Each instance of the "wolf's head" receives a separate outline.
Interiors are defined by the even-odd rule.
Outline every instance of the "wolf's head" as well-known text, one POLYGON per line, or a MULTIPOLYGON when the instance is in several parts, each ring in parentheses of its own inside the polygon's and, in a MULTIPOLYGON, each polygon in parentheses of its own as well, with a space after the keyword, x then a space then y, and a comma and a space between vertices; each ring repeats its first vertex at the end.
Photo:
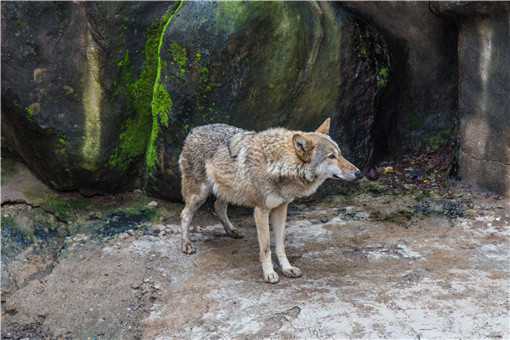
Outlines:
POLYGON ((362 177, 361 171, 355 166, 343 157, 340 149, 336 142, 329 137, 330 123, 330 118, 327 118, 316 131, 309 133, 305 133, 299 132, 294 134, 292 138, 295 152, 299 159, 313 169, 317 177, 325 179, 329 178, 349 181, 353 181, 362 177))

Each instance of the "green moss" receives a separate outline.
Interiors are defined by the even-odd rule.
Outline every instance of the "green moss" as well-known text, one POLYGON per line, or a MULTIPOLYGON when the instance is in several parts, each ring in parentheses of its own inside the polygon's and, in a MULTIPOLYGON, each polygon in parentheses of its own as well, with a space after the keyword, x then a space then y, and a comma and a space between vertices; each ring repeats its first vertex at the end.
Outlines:
POLYGON ((56 153, 60 155, 60 156, 64 156, 66 155, 66 151, 67 141, 65 136, 64 135, 60 135, 57 140, 56 146, 55 147, 56 153))
POLYGON ((75 217, 78 212, 87 209, 91 204, 85 199, 73 199, 69 200, 58 197, 49 197, 43 205, 44 208, 49 210, 53 212, 57 217, 63 220, 69 220, 73 217, 75 217))
POLYGON ((361 46, 360 49, 360 56, 364 58, 367 58, 368 56, 368 50, 366 46, 361 46))
POLYGON ((378 70, 377 77, 377 87, 380 89, 384 88, 388 84, 390 73, 390 72, 389 68, 385 66, 386 67, 382 67, 378 70))
POLYGON ((126 51, 124 55, 121 59, 116 62, 118 63, 116 63, 119 68, 128 67, 130 64, 129 57, 129 53, 126 51))
POLYGON ((134 79, 128 51, 117 62, 120 76, 116 88, 115 94, 119 96, 126 96, 130 106, 136 113, 135 117, 127 120, 119 137, 119 143, 117 148, 113 153, 109 161, 110 166, 124 171, 128 169, 134 160, 138 159, 146 153, 146 159, 152 164, 152 158, 147 155, 152 154, 159 127, 157 126, 154 117, 159 117, 164 125, 168 125, 168 114, 172 106, 170 94, 160 83, 161 62, 160 53, 163 36, 173 15, 178 11, 182 3, 180 3, 175 10, 168 11, 159 22, 151 26, 146 34, 147 38, 144 49, 145 57, 143 68, 138 78, 134 79))
POLYGON ((122 94, 128 97, 129 105, 133 108, 136 113, 135 117, 127 120, 119 137, 119 144, 109 161, 110 166, 124 171, 128 169, 133 161, 144 155, 150 134, 152 117, 151 110, 152 94, 153 84, 156 77, 156 72, 158 55, 157 50, 159 36, 163 22, 159 22, 150 27, 146 35, 147 37, 144 50, 145 56, 144 64, 139 77, 135 81, 132 73, 132 69, 128 51, 117 63, 120 74, 120 82, 117 94, 122 94))
POLYGON ((169 115, 168 115, 172 108, 173 103, 169 93, 164 85, 160 83, 157 89, 153 99, 153 103, 152 110, 158 115, 161 122, 163 126, 168 127, 169 115))
POLYGON ((39 113, 41 109, 40 104, 41 103, 35 102, 37 103, 33 103, 25 108, 25 110, 27 117, 28 120, 32 121, 35 113, 36 114, 39 113))
POLYGON ((151 90, 152 84, 150 78, 155 75, 155 71, 151 72, 154 64, 154 57, 151 53, 151 49, 154 44, 154 36, 155 28, 151 27, 147 34, 147 39, 145 47, 145 57, 144 66, 138 80, 133 80, 132 69, 128 52, 126 51, 121 59, 116 62, 119 69, 119 83, 117 84, 115 94, 119 96, 126 96, 129 104, 129 107, 136 112, 135 117, 129 119, 124 123, 123 130, 120 135, 118 147, 112 155, 109 161, 109 166, 122 170, 127 170, 132 161, 140 157, 144 154, 150 129, 150 110, 151 90))
POLYGON ((124 125, 124 130, 119 137, 119 145, 116 151, 112 156, 109 161, 110 166, 114 167, 121 170, 127 170, 131 161, 136 158, 141 156, 144 153, 147 141, 148 130, 147 125, 148 123, 146 117, 138 114, 136 118, 127 120, 124 125))
POLYGON ((197 63, 201 61, 202 59, 202 54, 200 52, 196 52, 195 55, 195 62, 197 62, 197 63))
POLYGON ((32 106, 30 106, 25 109, 25 110, 27 114, 27 118, 31 121, 33 120, 33 116, 34 110, 32 106))
POLYGON ((188 61, 187 52, 185 48, 176 42, 172 42, 169 48, 169 52, 173 59, 173 62, 178 65, 179 69, 179 75, 182 79, 185 76, 186 70, 188 63, 188 61))
POLYGON ((159 33, 159 37, 157 47, 155 51, 156 55, 156 76, 153 85, 151 105, 152 113, 152 127, 146 153, 146 164, 148 172, 152 171, 156 163, 156 143, 159 133, 159 122, 161 118, 162 123, 168 125, 168 115, 171 108, 172 102, 169 94, 161 83, 161 70, 163 63, 160 55, 164 39, 164 35, 173 18, 179 11, 184 3, 182 0, 173 12, 167 13, 163 19, 164 25, 159 33))

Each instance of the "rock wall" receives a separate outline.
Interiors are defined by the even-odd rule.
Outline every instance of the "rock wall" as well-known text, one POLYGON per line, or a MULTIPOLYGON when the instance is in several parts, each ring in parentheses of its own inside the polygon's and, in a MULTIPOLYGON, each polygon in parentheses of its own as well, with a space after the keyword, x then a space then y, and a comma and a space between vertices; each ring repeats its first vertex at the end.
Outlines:
POLYGON ((59 190, 106 191, 121 191, 133 186, 141 174, 141 166, 151 122, 150 115, 155 42, 161 29, 161 17, 174 5, 166 3, 99 3, 45 2, 29 3, 9 2, 2 4, 2 145, 18 153, 30 168, 49 185, 59 190), (130 75, 121 72, 119 64, 128 50, 136 66, 130 75), (129 89, 122 83, 128 77, 132 77, 129 89))
POLYGON ((438 9, 458 22, 459 30, 458 54, 459 60, 459 114, 460 118, 459 141, 459 174, 463 180, 478 187, 510 196, 510 52, 510 3, 478 3, 443 3, 438 9))
POLYGON ((426 150, 433 150, 447 143, 454 134, 456 126, 457 100, 457 31, 455 23, 431 9, 428 2, 385 2, 363 1, 343 1, 336 4, 350 11, 379 30, 389 45, 391 75, 387 88, 380 96, 374 134, 376 148, 374 162, 406 152, 420 152, 426 150))
POLYGON ((458 172, 467 182, 501 193, 509 193, 509 163, 509 3, 457 2, 428 3, 424 2, 85 2, 29 3, 3 2, 2 8, 2 147, 19 155, 35 174, 56 190, 79 190, 85 193, 126 191, 138 187, 146 188, 150 194, 176 200, 180 195, 177 161, 185 134, 194 126, 220 121, 256 131, 278 124, 297 129, 311 129, 328 116, 333 117, 333 137, 338 141, 347 157, 363 168, 369 168, 386 157, 394 157, 403 153, 435 150, 459 138, 458 172))
POLYGON ((374 119, 380 69, 385 55, 385 46, 378 34, 343 10, 323 2, 151 2, 17 3, 2 3, 2 118, 3 146, 17 153, 38 176, 55 189, 88 192, 114 192, 145 186, 151 194, 173 199, 180 197, 177 159, 184 136, 194 126, 215 122, 222 122, 256 130, 282 125, 297 129, 312 129, 326 117, 332 116, 335 135, 349 157, 359 164, 366 162, 372 150, 371 132, 374 119))
POLYGON ((154 124, 153 144, 148 155, 148 191, 152 194, 172 199, 180 191, 177 161, 184 138, 192 127, 215 122, 229 123, 250 130, 261 130, 269 127, 284 126, 294 129, 312 130, 328 116, 333 116, 334 136, 341 144, 346 155, 362 166, 371 154, 372 144, 370 132, 374 121, 377 87, 377 68, 383 67, 376 59, 375 44, 379 42, 380 54, 385 54, 382 39, 343 11, 334 8, 330 3, 298 2, 211 2, 205 3, 191 2, 184 5, 165 34, 161 52, 162 65, 160 81, 163 97, 169 98, 154 124))
POLYGON ((457 157, 451 161, 458 164, 458 173, 462 179, 481 188, 508 195, 510 191, 510 88, 510 41, 509 24, 510 2, 342 2, 338 4, 356 14, 379 29, 388 43, 391 62, 391 77, 388 88, 381 95, 373 131, 375 162, 385 157, 394 157, 402 152, 416 152, 435 149, 444 144, 454 141, 459 145, 457 157))

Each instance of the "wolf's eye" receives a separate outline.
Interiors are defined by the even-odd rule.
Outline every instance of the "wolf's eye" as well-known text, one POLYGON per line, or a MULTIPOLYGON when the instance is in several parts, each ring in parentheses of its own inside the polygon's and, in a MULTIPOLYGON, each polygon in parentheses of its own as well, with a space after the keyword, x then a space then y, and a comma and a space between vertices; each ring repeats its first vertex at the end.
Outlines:
POLYGON ((327 157, 330 159, 335 159, 336 158, 335 154, 331 154, 327 157))

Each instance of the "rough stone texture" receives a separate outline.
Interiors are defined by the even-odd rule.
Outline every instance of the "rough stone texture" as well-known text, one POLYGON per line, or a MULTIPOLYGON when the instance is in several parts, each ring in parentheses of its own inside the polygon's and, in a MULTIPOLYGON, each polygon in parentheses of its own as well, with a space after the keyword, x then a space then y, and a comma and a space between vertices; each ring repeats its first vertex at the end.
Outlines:
MULTIPOLYGON (((145 121, 136 126, 140 130, 150 132, 150 99, 145 105, 145 112, 135 112, 127 95, 123 92, 120 84, 122 75, 117 64, 127 50, 137 67, 133 71, 135 75, 139 74, 144 63, 144 46, 147 40, 146 33, 154 23, 158 23, 168 7, 168 3, 32 3, 2 3, 2 146, 18 153, 35 173, 54 188, 61 190, 114 191, 125 188, 125 184, 132 184, 142 165, 146 139, 143 132, 134 152, 130 149, 127 156, 117 154, 126 123, 145 113, 145 121)), ((152 84, 146 84, 150 91, 152 84)))
POLYGON ((504 13, 510 11, 510 3, 507 1, 492 1, 494 2, 486 1, 446 1, 442 2, 431 3, 432 8, 442 15, 447 15, 457 21, 467 17, 478 16, 485 16, 504 13))
POLYGON ((374 2, 368 1, 354 2, 346 1, 337 4, 353 12, 371 24, 381 32, 389 46, 391 75, 388 87, 380 97, 379 109, 374 126, 375 162, 388 155, 393 156, 401 152, 422 150, 428 148, 435 148, 449 141, 456 126, 457 98, 457 32, 455 24, 447 18, 438 15, 430 9, 428 2, 374 2))
POLYGON ((179 181, 176 162, 182 141, 191 127, 212 122, 225 122, 253 130, 282 125, 292 128, 312 129, 328 116, 334 116, 335 137, 344 145, 346 155, 359 164, 366 161, 372 150, 371 136, 379 69, 385 67, 385 45, 375 31, 354 20, 352 16, 328 3, 155 2, 147 3, 92 3, 2 3, 2 67, 2 121, 3 145, 18 154, 38 176, 55 189, 89 192, 111 192, 145 185, 144 175, 149 175, 148 188, 151 193, 174 199, 179 199, 179 181))
POLYGON ((159 116, 157 150, 154 154, 154 171, 149 170, 148 192, 171 199, 178 198, 179 180, 177 160, 184 137, 192 127, 214 122, 223 122, 247 129, 258 130, 276 126, 310 130, 316 127, 328 116, 333 116, 334 137, 340 142, 348 158, 361 165, 367 161, 372 149, 371 131, 374 119, 374 111, 377 88, 377 68, 383 68, 385 45, 377 33, 358 23, 349 15, 326 2, 233 2, 188 2, 181 8, 165 34, 161 57, 164 62, 161 73, 161 83, 171 99, 170 104, 159 116), (377 53, 382 56, 377 64, 377 53))
POLYGON ((2 158, 1 161, 1 204, 18 203, 24 202, 25 203, 35 205, 39 204, 45 200, 49 196, 55 194, 55 192, 42 183, 26 166, 21 163, 8 158, 2 158))
MULTIPOLYGON (((500 5, 477 4, 478 6, 455 8, 454 14, 460 12, 459 25, 459 100, 460 126, 459 173, 462 179, 481 188, 510 196, 510 66, 510 7, 509 3, 500 5)), ((448 14, 454 10, 450 6, 448 14)))

